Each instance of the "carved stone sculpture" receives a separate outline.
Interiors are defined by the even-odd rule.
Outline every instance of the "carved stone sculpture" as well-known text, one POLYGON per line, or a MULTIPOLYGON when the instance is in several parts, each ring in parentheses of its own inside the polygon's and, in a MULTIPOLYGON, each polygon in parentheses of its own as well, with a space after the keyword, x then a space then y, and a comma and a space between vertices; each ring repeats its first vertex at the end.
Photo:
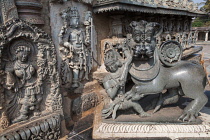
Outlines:
POLYGON ((123 46, 118 46, 118 49, 122 49, 122 50, 125 55, 125 59, 122 59, 118 53, 114 50, 110 44, 106 44, 105 60, 105 64, 107 71, 112 72, 104 78, 103 83, 107 93, 109 96, 113 101, 109 107, 103 110, 102 111, 102 115, 104 118, 108 118, 112 113, 112 118, 115 119, 117 110, 124 110, 129 108, 133 108, 136 112, 138 112, 140 116, 149 116, 149 114, 145 113, 140 105, 134 101, 128 100, 125 97, 125 85, 129 68, 130 62, 131 64, 132 58, 131 51, 127 48, 123 46))
MULTIPOLYGON (((17 100, 19 100, 20 109, 19 113, 20 115, 12 121, 14 123, 28 119, 29 115, 30 110, 31 111, 33 112, 35 116, 40 115, 39 108, 39 104, 42 99, 42 92, 40 83, 36 83, 37 77, 35 77, 36 72, 35 68, 29 61, 29 55, 31 54, 31 50, 32 46, 29 46, 29 44, 22 42, 15 42, 15 44, 10 48, 15 50, 12 53, 15 57, 14 65, 13 63, 11 67, 10 65, 12 64, 8 64, 9 66, 6 65, 6 85, 7 89, 11 91, 15 95, 11 102, 17 100)), ((18 107, 17 106, 17 104, 9 104, 12 106, 8 108, 18 107)))
POLYGON ((61 46, 60 50, 63 55, 63 59, 65 62, 73 72, 73 79, 72 88, 77 88, 81 85, 79 83, 84 77, 88 80, 88 75, 91 69, 92 65, 91 44, 91 30, 92 20, 91 13, 87 12, 84 23, 85 27, 86 26, 85 30, 85 34, 81 27, 79 27, 79 18, 80 16, 78 11, 76 7, 72 7, 74 8, 69 8, 65 10, 61 13, 64 21, 64 25, 61 30, 59 36, 59 43, 61 46))
POLYGON ((1 67, 0 85, 1 89, 0 94, 1 101, 0 102, 0 139, 10 139, 10 137, 15 137, 16 134, 23 139, 35 139, 40 137, 40 139, 50 139, 46 137, 52 137, 54 139, 58 139, 60 134, 60 115, 62 115, 62 106, 61 95, 59 91, 59 80, 57 68, 56 52, 52 41, 46 33, 26 22, 16 19, 8 22, 2 28, 0 35, 0 69, 1 67), (45 124, 45 131, 44 129, 34 132, 35 126, 37 129, 44 126, 45 124), (45 138, 40 134, 44 132, 45 138), (48 136, 52 133, 56 134, 53 136, 48 136), (9 130, 4 132, 5 128, 9 130), (7 127, 12 128, 12 130, 8 129, 7 127), (12 125, 18 123, 20 125, 12 125), (23 124, 27 122, 28 125, 23 124), (33 119, 33 122, 29 121, 33 119))
POLYGON ((117 109, 125 109, 132 107, 143 116, 148 116, 137 102, 146 96, 163 92, 166 88, 168 94, 164 94, 164 97, 160 98, 156 105, 155 112, 163 105, 170 104, 177 102, 180 96, 186 96, 193 99, 193 101, 187 105, 179 119, 179 120, 191 122, 196 120, 198 113, 207 102, 207 98, 203 92, 206 84, 206 75, 204 69, 200 64, 193 62, 181 61, 182 51, 181 45, 175 41, 167 41, 158 48, 156 47, 155 38, 157 34, 160 34, 161 30, 161 26, 157 23, 148 23, 145 21, 134 21, 130 24, 132 29, 132 35, 128 35, 125 43, 115 46, 111 46, 113 49, 106 49, 105 54, 105 65, 107 69, 111 74, 105 78, 103 83, 107 93, 113 101, 109 106, 102 110, 102 116, 106 118, 112 114, 112 117, 115 118, 117 109), (125 93, 126 79, 128 72, 131 76, 131 78, 135 85, 130 90, 125 93), (124 63, 120 62, 119 55, 124 56, 124 63))

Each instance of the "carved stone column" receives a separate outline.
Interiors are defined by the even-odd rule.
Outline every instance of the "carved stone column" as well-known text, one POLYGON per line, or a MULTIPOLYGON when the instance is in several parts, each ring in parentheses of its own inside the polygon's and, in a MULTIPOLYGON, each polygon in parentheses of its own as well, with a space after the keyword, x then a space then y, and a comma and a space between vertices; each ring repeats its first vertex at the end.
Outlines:
POLYGON ((18 12, 19 18, 24 20, 33 24, 44 24, 43 18, 41 17, 42 3, 41 5, 40 0, 16 0, 16 4, 18 12))
POLYGON ((209 31, 206 31, 205 40, 206 41, 208 41, 208 37, 209 31))
POLYGON ((197 42, 198 41, 198 37, 199 31, 197 29, 195 33, 196 41, 197 42))

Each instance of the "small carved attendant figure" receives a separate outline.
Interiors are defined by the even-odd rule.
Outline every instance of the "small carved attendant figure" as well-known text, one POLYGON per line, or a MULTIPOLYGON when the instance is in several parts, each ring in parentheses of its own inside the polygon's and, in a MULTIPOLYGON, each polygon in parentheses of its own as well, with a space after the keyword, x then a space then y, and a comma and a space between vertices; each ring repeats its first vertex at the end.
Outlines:
POLYGON ((12 109, 16 108, 19 104, 20 107, 19 116, 15 118, 12 122, 14 123, 18 122, 23 121, 29 118, 30 113, 33 111, 34 115, 39 115, 38 111, 39 107, 38 105, 42 98, 38 96, 41 92, 41 89, 39 85, 36 84, 36 79, 35 75, 36 71, 34 67, 32 66, 28 60, 28 58, 31 52, 31 48, 29 46, 23 45, 19 45, 21 46, 16 46, 15 52, 16 54, 16 59, 12 68, 7 67, 6 70, 7 75, 6 82, 7 89, 11 90, 15 95, 14 96, 13 100, 10 105, 9 104, 8 110, 11 114, 12 110, 12 109), (13 102, 17 102, 17 104, 13 104, 13 102))
MULTIPOLYGON (((79 13, 76 7, 73 8, 70 8, 62 12, 62 17, 64 20, 64 25, 61 30, 59 37, 59 44, 64 47, 60 49, 62 50, 61 51, 64 55, 63 59, 69 66, 73 71, 73 81, 72 88, 78 88, 79 86, 79 82, 82 78, 85 71, 85 78, 88 79, 87 73, 89 73, 89 67, 91 67, 89 64, 90 52, 87 48, 90 44, 90 37, 88 33, 88 38, 85 38, 84 33, 79 27, 79 13)), ((88 25, 85 26, 89 26, 89 23, 88 25)))

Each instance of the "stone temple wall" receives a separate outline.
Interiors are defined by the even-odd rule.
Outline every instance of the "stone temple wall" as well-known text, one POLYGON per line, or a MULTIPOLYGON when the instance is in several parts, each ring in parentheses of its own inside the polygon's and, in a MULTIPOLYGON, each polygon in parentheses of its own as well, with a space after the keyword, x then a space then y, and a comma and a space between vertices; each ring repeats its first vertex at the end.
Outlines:
MULTIPOLYGON (((123 81, 129 86, 124 90, 128 91, 134 83, 128 75, 123 71, 117 75, 111 76, 109 71, 105 65, 105 63, 122 61, 122 65, 126 65, 127 63, 125 58, 129 58, 128 54, 124 54, 127 50, 122 47, 124 45, 133 46, 125 41, 133 41, 131 28, 136 29, 133 27, 144 25, 141 29, 149 29, 140 37, 143 41, 146 37, 151 38, 154 44, 150 42, 146 45, 153 45, 167 53, 167 48, 160 47, 162 43, 172 40, 172 45, 178 48, 174 51, 172 48, 172 52, 176 57, 170 58, 170 53, 166 59, 163 58, 158 64, 165 60, 171 63, 184 59, 192 54, 201 50, 201 48, 193 48, 196 38, 196 34, 190 31, 192 15, 192 13, 186 13, 186 5, 181 7, 185 9, 183 13, 175 6, 172 11, 169 6, 174 5, 171 1, 167 3, 154 1, 158 6, 170 11, 171 13, 165 13, 161 10, 157 13, 134 11, 127 6, 123 7, 109 4, 111 8, 106 8, 103 3, 108 4, 110 1, 73 0, 2 0, 0 3, 0 103, 0 139, 5 140, 37 139, 50 140, 56 140, 67 135, 69 140, 83 139, 92 140, 92 130, 95 137, 107 138, 106 133, 116 135, 109 131, 102 133, 107 126, 112 127, 117 130, 118 126, 111 121, 110 126, 103 122, 101 126, 101 110, 105 104, 111 101, 105 89, 107 77, 113 81, 118 80, 118 84, 123 81), (106 56, 107 52, 115 50, 119 55, 110 57, 106 56), (119 75, 126 77, 126 80, 119 80, 119 75), (102 11, 97 6, 102 2, 102 11), (137 21, 131 27, 132 21, 137 21), (159 24, 153 26, 150 22, 159 24), (94 125, 99 126, 99 132, 94 125), (112 62, 114 58, 119 58, 112 62), (179 11, 174 13, 173 10, 179 11), (174 44, 175 41, 179 42, 174 44)), ((143 2, 130 0, 129 4, 134 6, 135 9, 142 9, 135 6, 143 4, 144 7, 154 7, 151 1, 143 2)), ((159 72, 160 67, 155 67, 155 70, 151 69, 149 76, 146 71, 140 74, 143 77, 150 77, 159 72)), ((196 10, 199 13, 198 9, 191 2, 190 6, 196 10)), ((116 83, 112 83, 111 88, 115 88, 116 83)), ((124 125, 130 129, 130 124, 124 125)), ((165 95, 165 99, 171 98, 165 95)), ((198 129, 204 127, 202 124, 198 129)), ((129 110, 128 114, 133 111, 129 110)))

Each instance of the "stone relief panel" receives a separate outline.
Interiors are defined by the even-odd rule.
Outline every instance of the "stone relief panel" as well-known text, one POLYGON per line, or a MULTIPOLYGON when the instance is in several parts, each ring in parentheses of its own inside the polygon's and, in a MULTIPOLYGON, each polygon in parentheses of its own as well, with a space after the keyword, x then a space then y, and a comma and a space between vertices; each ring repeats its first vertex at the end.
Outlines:
POLYGON ((77 7, 70 7, 62 12, 61 15, 63 19, 64 26, 61 29, 59 36, 60 51, 62 55, 63 62, 61 70, 63 75, 62 74, 62 79, 63 83, 68 82, 67 80, 72 80, 72 82, 71 88, 75 89, 76 88, 80 87, 80 82, 84 79, 88 80, 89 78, 89 74, 91 70, 93 61, 92 58, 93 51, 92 44, 92 25, 93 27, 92 15, 90 11, 85 12, 84 26, 80 26, 79 20, 80 16, 77 7), (69 76, 64 74, 67 73, 65 74, 73 73, 71 74, 73 78, 73 79, 69 76), (66 78, 69 77, 68 79, 66 78))
MULTIPOLYGON (((0 84, 1 88, 0 99, 1 97, 0 108, 1 117, 0 122, 1 129, 3 132, 3 137, 7 135, 4 131, 8 127, 13 126, 13 124, 20 123, 19 128, 24 128, 24 131, 28 131, 25 127, 28 127, 23 123, 30 121, 36 122, 37 119, 42 119, 44 116, 48 119, 53 117, 53 113, 57 115, 59 120, 60 115, 62 115, 62 102, 61 95, 59 91, 59 75, 57 67, 57 58, 55 48, 52 41, 49 36, 38 28, 26 22, 16 19, 17 20, 12 20, 6 23, 6 25, 0 28, 0 57, 1 75, 0 84)), ((60 128, 60 125, 53 125, 50 130, 54 131, 54 127, 60 128)), ((41 126, 41 121, 39 120, 37 123, 41 126)), ((49 126, 51 122, 47 122, 49 126)), ((48 130, 43 130, 41 131, 45 132, 48 130)))

